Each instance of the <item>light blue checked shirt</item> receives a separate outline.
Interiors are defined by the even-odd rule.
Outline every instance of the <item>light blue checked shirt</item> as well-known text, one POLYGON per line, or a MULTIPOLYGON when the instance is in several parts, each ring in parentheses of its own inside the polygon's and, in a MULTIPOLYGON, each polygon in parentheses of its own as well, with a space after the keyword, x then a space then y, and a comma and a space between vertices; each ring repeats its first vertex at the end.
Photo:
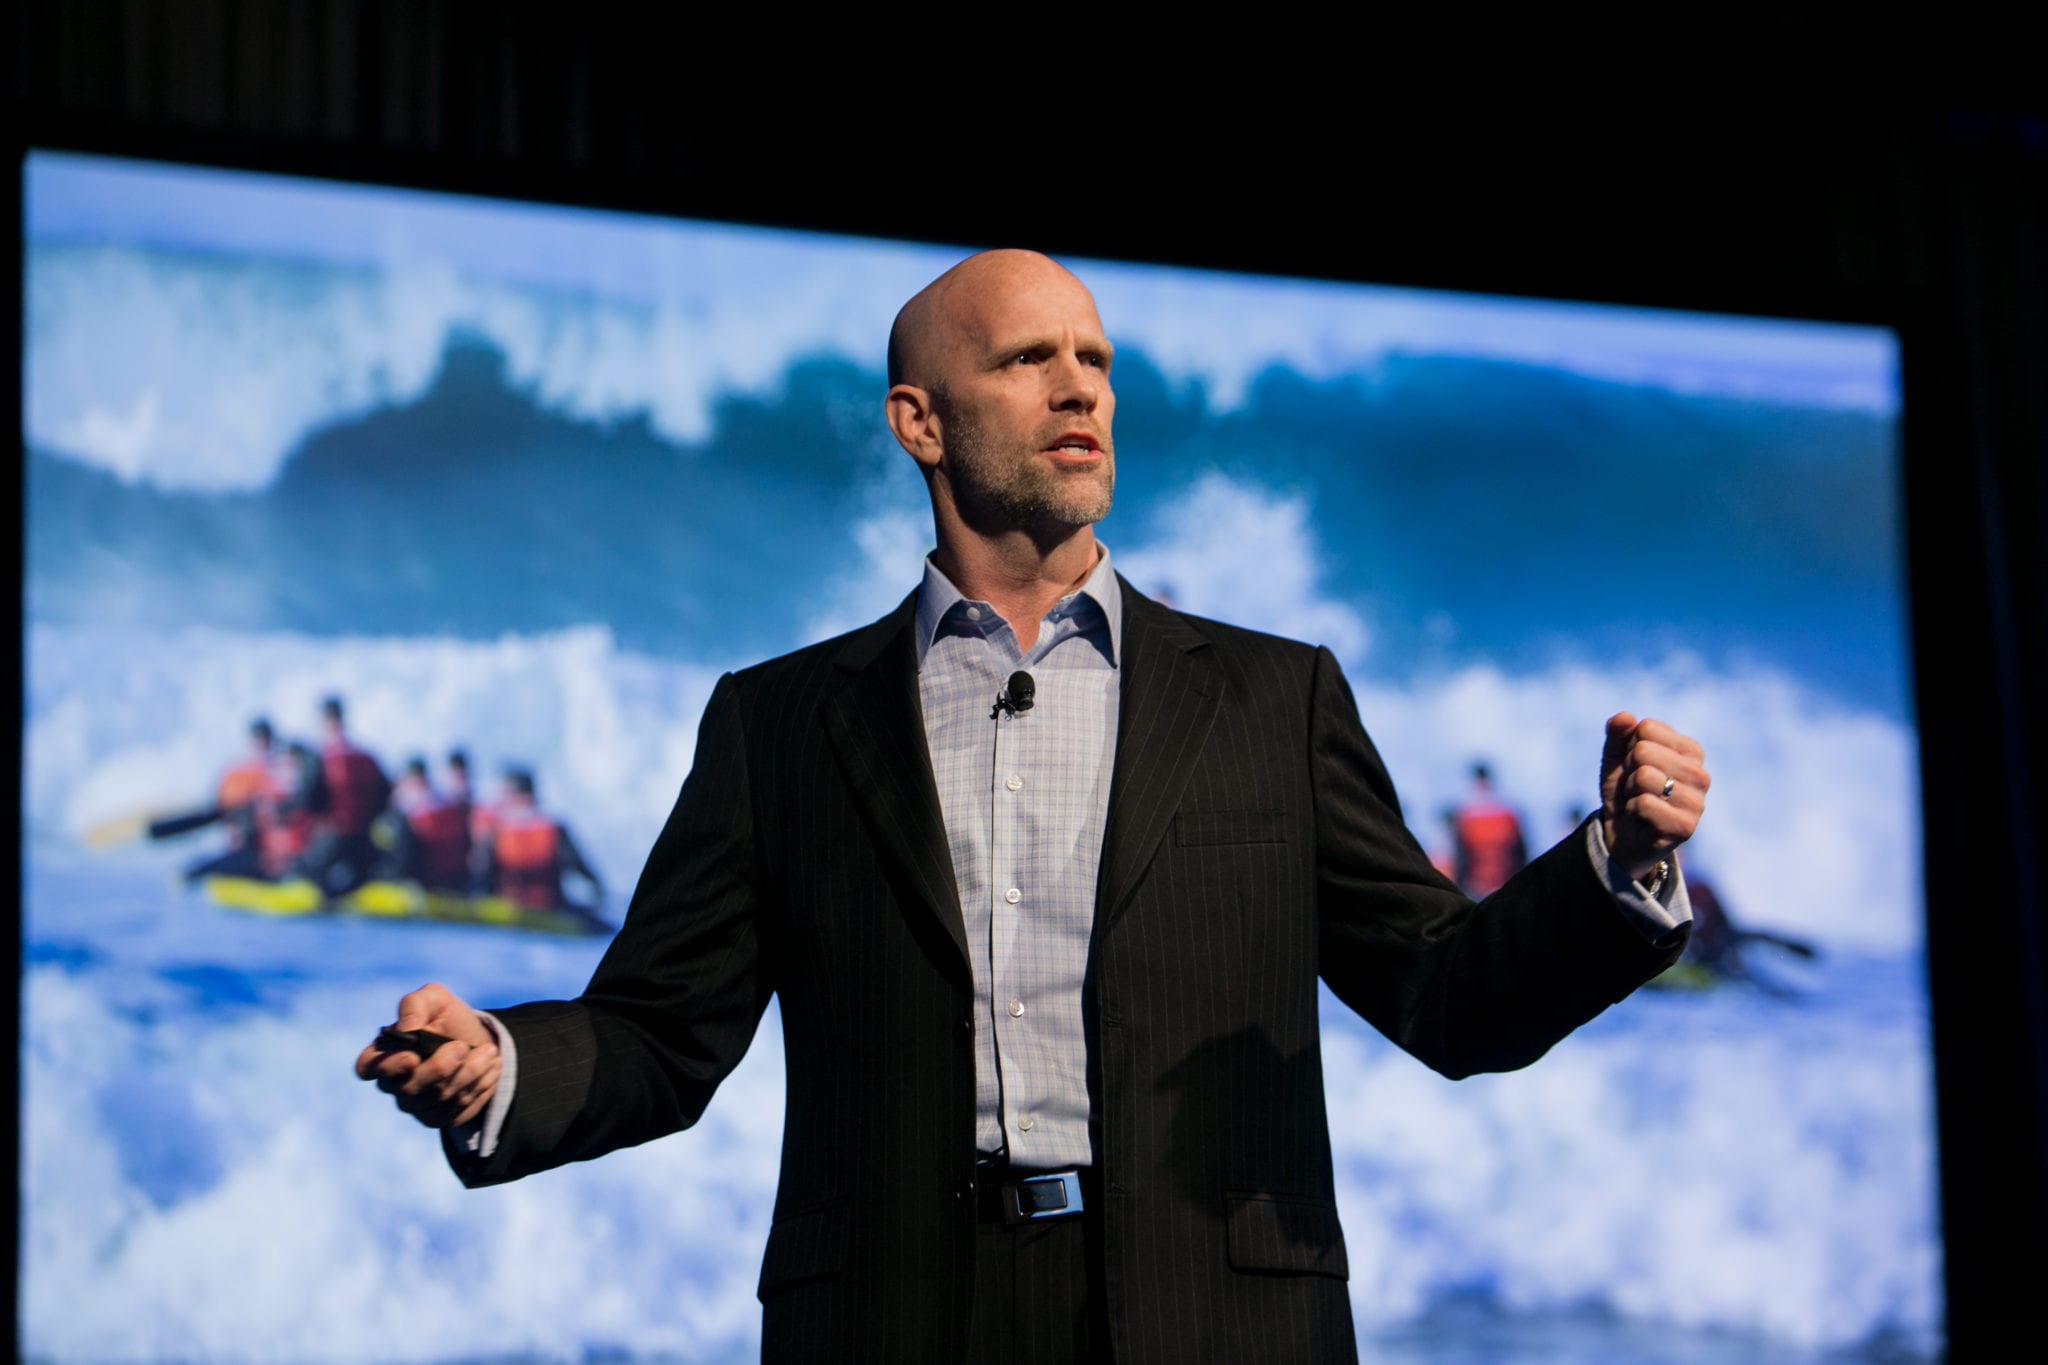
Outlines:
MULTIPOLYGON (((1107 547, 1089 579, 1046 614, 1034 648, 1023 652, 1011 627, 989 603, 970 600, 927 558, 916 608, 919 687, 927 739, 963 913, 975 985, 976 1144, 983 1153, 1006 1150, 1014 1164, 1049 1169, 1091 1163, 1083 994, 1118 723, 1122 599, 1107 547), (1036 685, 1035 706, 1023 715, 989 714, 1012 671, 1029 671, 1036 685)), ((1691 918, 1683 875, 1673 875, 1653 897, 1611 861, 1597 820, 1588 822, 1585 850, 1592 865, 1635 930, 1654 942, 1691 918)))
POLYGON ((1023 651, 1012 628, 989 603, 970 600, 927 558, 916 614, 920 701, 969 946, 975 987, 977 1145, 984 1153, 1005 1150, 1016 1165, 1051 1168, 1091 1164, 1082 990, 1093 923, 1097 877, 1114 763, 1119 700, 1120 590, 1106 549, 1086 582, 1047 612, 1032 650, 1023 651), (1032 709, 990 717, 994 702, 1018 669, 1031 673, 1036 691, 1032 709))

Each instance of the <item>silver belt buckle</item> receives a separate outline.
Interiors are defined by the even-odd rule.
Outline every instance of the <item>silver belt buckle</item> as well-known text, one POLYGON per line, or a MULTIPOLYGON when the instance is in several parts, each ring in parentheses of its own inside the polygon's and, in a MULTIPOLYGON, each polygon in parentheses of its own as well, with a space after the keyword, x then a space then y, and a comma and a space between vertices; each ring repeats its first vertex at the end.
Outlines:
POLYGON ((1081 1214, 1083 1205, 1078 1169, 1019 1179, 1012 1188, 1015 1210, 1005 1209, 1006 1221, 1019 1222, 1060 1218, 1081 1214))

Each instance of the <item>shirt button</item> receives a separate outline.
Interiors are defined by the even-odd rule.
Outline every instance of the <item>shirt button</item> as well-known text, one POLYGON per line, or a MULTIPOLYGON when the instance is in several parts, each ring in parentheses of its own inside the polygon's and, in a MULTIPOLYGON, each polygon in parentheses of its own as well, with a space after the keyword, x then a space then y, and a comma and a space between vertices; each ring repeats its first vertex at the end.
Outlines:
POLYGON ((1025 1115, 1020 1118, 1018 1122, 1018 1127, 1020 1131, 1027 1132, 1031 1131, 1035 1125, 1035 1119, 1029 1115, 1025 1115))
POLYGON ((1020 902, 1021 898, 1021 891, 1014 887, 1007 890, 1004 894, 1004 898, 1007 903, 1014 905, 1020 902))
POLYGON ((980 621, 982 614, 980 607, 968 606, 965 613, 968 619, 974 621, 980 621))
POLYGON ((1021 1017, 1025 1012, 1025 1005, 1019 1000, 1012 1000, 1008 1007, 1008 1012, 1010 1016, 1014 1018, 1021 1017))
POLYGON ((1014 792, 1020 790, 1023 785, 1023 780, 1018 776, 1013 775, 1006 779, 1005 785, 1008 790, 1014 792))

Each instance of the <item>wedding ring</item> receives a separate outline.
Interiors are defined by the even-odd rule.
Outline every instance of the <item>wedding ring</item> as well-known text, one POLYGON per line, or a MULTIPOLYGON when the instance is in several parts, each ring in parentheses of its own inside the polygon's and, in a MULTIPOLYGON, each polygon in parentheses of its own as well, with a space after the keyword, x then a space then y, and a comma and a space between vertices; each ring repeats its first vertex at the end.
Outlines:
POLYGON ((1664 784, 1661 792, 1661 796, 1667 799, 1671 796, 1675 788, 1676 784, 1675 778, 1668 778, 1664 784))

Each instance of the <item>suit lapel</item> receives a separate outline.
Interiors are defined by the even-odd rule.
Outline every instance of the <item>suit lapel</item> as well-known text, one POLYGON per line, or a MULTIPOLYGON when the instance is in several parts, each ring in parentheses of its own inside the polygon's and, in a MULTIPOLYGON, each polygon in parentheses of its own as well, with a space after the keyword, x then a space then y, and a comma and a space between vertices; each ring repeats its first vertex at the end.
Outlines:
POLYGON ((1225 690, 1224 680, 1201 656, 1209 641, 1182 617, 1140 595, 1119 577, 1124 612, 1117 749, 1097 893, 1097 933, 1114 922, 1136 887, 1171 822, 1214 721, 1225 690))
POLYGON ((834 664, 853 676, 824 706, 824 720, 829 738, 855 801, 887 855, 904 871, 925 912, 934 915, 959 950, 962 969, 969 967, 965 930, 919 702, 914 638, 915 592, 896 611, 850 638, 834 664))

